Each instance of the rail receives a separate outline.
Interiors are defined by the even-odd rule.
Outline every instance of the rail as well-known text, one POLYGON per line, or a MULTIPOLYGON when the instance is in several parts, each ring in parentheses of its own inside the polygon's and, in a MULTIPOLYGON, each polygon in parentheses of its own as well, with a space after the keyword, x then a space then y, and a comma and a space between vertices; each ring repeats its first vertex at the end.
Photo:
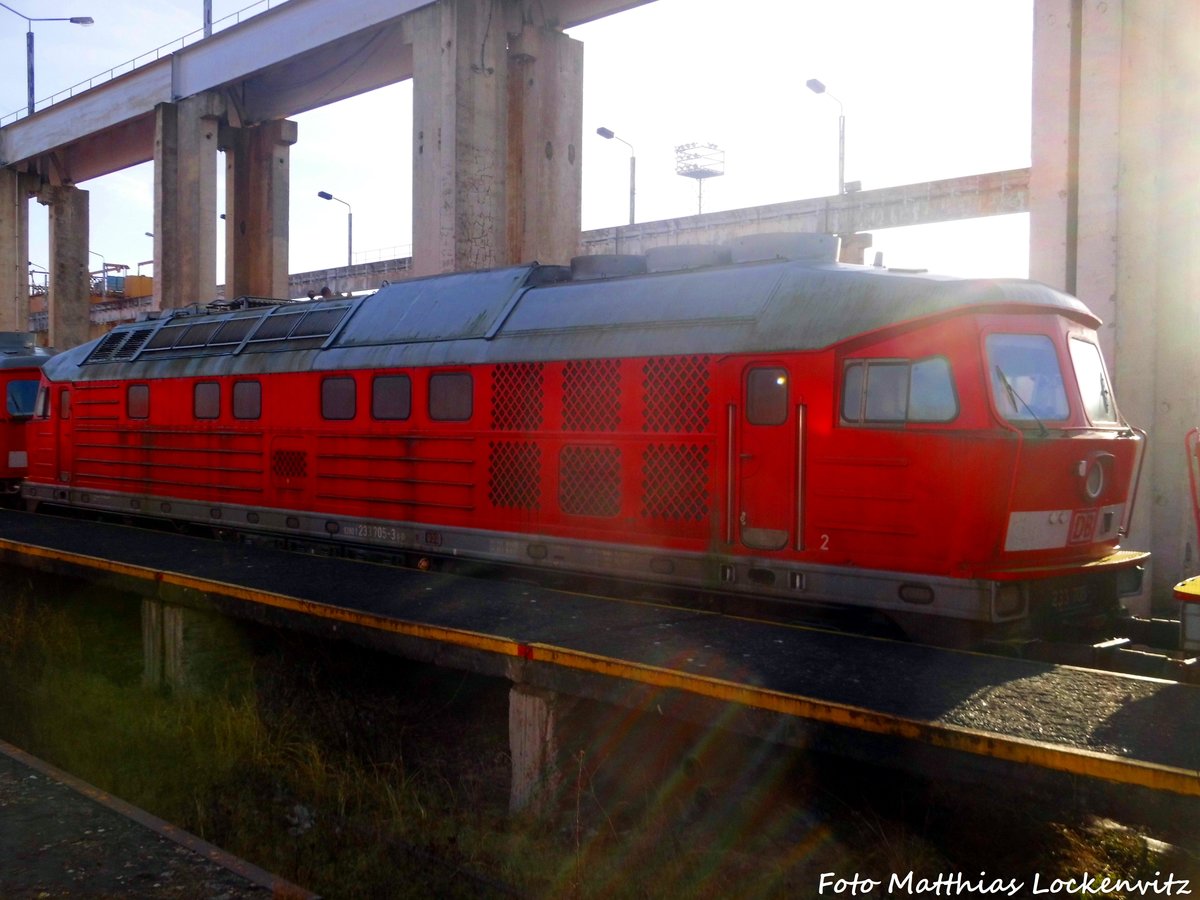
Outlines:
MULTIPOLYGON (((117 65, 105 71, 35 102, 35 110, 43 109, 135 70, 143 65, 147 65, 203 39, 205 35, 202 27, 117 65)), ((259 0, 212 23, 212 32, 240 24, 242 20, 280 6, 288 0, 259 0)), ((29 115, 27 106, 0 117, 0 127, 14 123, 23 117, 29 115)))

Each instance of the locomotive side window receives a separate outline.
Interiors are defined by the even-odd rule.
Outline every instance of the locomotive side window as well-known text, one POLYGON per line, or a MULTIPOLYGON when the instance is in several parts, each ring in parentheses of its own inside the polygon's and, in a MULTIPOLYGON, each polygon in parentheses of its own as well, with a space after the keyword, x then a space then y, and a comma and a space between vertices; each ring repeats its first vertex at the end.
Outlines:
POLYGON ((321 387, 321 397, 322 417, 327 420, 349 420, 354 418, 356 414, 356 387, 354 379, 350 377, 331 377, 323 380, 321 387))
POLYGON ((864 401, 864 420, 871 422, 890 422, 905 421, 907 417, 907 402, 909 374, 909 365, 905 363, 868 363, 864 401))
POLYGON ((843 421, 859 424, 877 424, 915 422, 949 422, 958 416, 958 402, 948 361, 940 356, 914 362, 891 360, 856 360, 847 364, 843 377, 842 414, 843 421))
POLYGON ((194 418, 199 419, 217 419, 220 414, 220 385, 215 382, 200 382, 194 386, 194 418))
POLYGON ((1116 424, 1118 420, 1112 394, 1099 348, 1091 342, 1073 337, 1069 342, 1071 356, 1085 411, 1092 424, 1116 424))
POLYGON ((752 368, 747 375, 746 415, 748 423, 758 425, 779 425, 786 422, 788 413, 788 380, 786 371, 781 368, 752 368))
POLYGON ((429 414, 431 419, 441 421, 465 421, 470 419, 473 409, 473 385, 472 376, 468 373, 439 373, 431 376, 429 382, 429 414))
POLYGON ((411 414, 411 378, 406 375, 386 375, 374 377, 372 384, 372 418, 379 420, 407 420, 411 414))
POLYGON ((1065 420, 1070 412, 1054 343, 1048 336, 1025 334, 991 334, 985 339, 994 404, 1001 415, 1010 421, 1036 423, 1065 420))
POLYGON ((145 384, 131 384, 127 390, 127 398, 126 412, 128 417, 132 419, 149 419, 149 386, 145 384))
POLYGON ((7 385, 6 396, 7 411, 10 416, 17 417, 29 417, 33 415, 40 382, 36 380, 14 380, 7 385))
POLYGON ((235 419, 248 420, 258 420, 261 415, 261 384, 257 381, 237 381, 233 387, 233 415, 235 419))
POLYGON ((40 387, 36 402, 36 410, 35 415, 42 420, 50 417, 50 391, 45 387, 40 387))
POLYGON ((63 390, 60 396, 60 419, 71 419, 71 394, 70 390, 63 390))
POLYGON ((918 361, 912 365, 909 395, 908 420, 924 422, 944 422, 953 420, 958 414, 958 404, 948 360, 939 357, 918 361))

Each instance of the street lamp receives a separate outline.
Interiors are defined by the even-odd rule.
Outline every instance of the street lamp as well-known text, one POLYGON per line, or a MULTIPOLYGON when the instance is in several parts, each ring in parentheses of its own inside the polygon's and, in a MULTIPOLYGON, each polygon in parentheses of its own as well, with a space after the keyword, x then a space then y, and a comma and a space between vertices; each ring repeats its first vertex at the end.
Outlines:
POLYGON ((0 6, 26 20, 27 24, 27 78, 28 100, 28 114, 33 116, 35 109, 34 45, 34 33, 32 29, 32 22, 66 21, 75 24, 88 26, 93 24, 94 20, 86 16, 54 18, 48 18, 28 17, 0 1, 0 6))
POLYGON ((845 119, 843 103, 831 93, 827 92, 826 86, 820 80, 813 78, 806 82, 807 87, 815 93, 824 94, 837 103, 839 107, 839 154, 838 195, 845 193, 844 165, 845 147, 845 119))
POLYGON ((635 195, 636 173, 636 158, 634 146, 618 136, 611 130, 603 126, 596 129, 596 133, 603 138, 610 140, 615 139, 629 147, 630 153, 629 200, 629 224, 633 225, 635 221, 635 195))
POLYGON ((350 204, 343 200, 334 196, 330 193, 325 191, 318 191, 318 197, 327 200, 333 200, 347 206, 348 211, 347 216, 348 242, 348 256, 347 267, 353 266, 352 259, 353 254, 352 247, 352 209, 350 204))
POLYGON ((98 252, 89 250, 88 254, 98 256, 101 260, 102 265, 101 276, 101 282, 102 290, 101 294, 102 298, 106 298, 107 276, 107 265, 104 256, 98 252))

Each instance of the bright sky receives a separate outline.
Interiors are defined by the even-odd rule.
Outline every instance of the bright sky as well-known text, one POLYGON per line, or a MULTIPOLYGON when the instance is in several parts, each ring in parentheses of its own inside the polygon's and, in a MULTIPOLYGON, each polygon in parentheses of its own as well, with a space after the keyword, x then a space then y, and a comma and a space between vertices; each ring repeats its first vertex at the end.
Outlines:
MULTIPOLYGON (((583 165, 583 228, 592 229, 628 222, 629 149, 594 133, 602 125, 637 149, 637 221, 689 216, 698 208, 696 182, 675 174, 675 145, 693 142, 714 143, 726 153, 726 174, 704 183, 705 212, 833 194, 837 186, 838 102, 846 115, 846 179, 873 188, 1029 166, 1032 0, 856 0, 852 4, 825 0, 658 0, 646 6, 571 30, 585 45, 583 165), (814 76, 825 83, 829 93, 819 97, 804 86, 814 76)), ((406 255, 411 244, 411 84, 406 82, 298 116, 299 142, 291 149, 291 271, 302 271, 345 264, 346 207, 317 198, 323 189, 353 205, 355 262, 406 255), (348 149, 367 141, 380 165, 369 169, 348 149)), ((201 28, 203 0, 22 0, 8 4, 27 17, 43 18, 91 15, 96 23, 88 28, 63 22, 34 23, 38 101, 201 28)), ((873 233, 886 263, 958 274, 1023 277, 1027 274, 1028 219, 1020 215, 873 233)), ((132 266, 152 257, 153 204, 152 163, 81 184, 90 192, 91 248, 110 262, 132 266)), ((25 107, 25 20, 0 8, 0 116, 25 107)), ((48 261, 45 209, 32 203, 30 259, 43 268, 48 261)), ((248 8, 243 17, 266 8, 249 0, 212 0, 214 21, 248 8)))

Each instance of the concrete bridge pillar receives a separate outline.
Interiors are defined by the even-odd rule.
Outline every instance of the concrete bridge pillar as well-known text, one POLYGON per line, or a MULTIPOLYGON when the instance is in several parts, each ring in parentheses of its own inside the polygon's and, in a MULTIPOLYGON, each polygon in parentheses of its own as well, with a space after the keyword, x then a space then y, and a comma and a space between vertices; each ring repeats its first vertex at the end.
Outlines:
POLYGON ((581 167, 583 44, 559 32, 528 26, 509 43, 508 247, 505 262, 516 263, 538 260, 565 263, 578 252, 581 216, 581 167))
POLYGON ((250 658, 245 637, 237 622, 215 613, 167 603, 156 599, 142 600, 141 614, 143 659, 143 684, 168 688, 176 693, 204 693, 244 679, 249 672, 250 658))
POLYGON ((1200 330, 1200 261, 1192 245, 1200 227, 1200 186, 1193 171, 1200 156, 1200 58, 1193 49, 1200 43, 1200 7, 1191 0, 1035 0, 1032 172, 1030 181, 1031 277, 1075 293, 1105 320, 1101 343, 1116 383, 1118 401, 1126 418, 1151 434, 1129 546, 1153 551, 1149 604, 1169 609, 1171 585, 1200 571, 1200 549, 1190 509, 1183 437, 1188 429, 1200 424, 1200 357, 1194 339, 1200 330))
POLYGON ((173 103, 161 103, 156 108, 155 155, 154 306, 159 309, 183 307, 193 303, 208 303, 216 297, 216 156, 218 145, 219 120, 223 112, 223 103, 217 95, 204 93, 173 103))
POLYGON ((290 146, 297 142, 297 123, 289 120, 277 120, 254 126, 221 128, 221 149, 225 152, 225 188, 225 295, 230 299, 241 295, 288 298, 290 146))
POLYGON ((562 718, 575 702, 570 697, 516 683, 510 690, 509 715, 509 736, 512 761, 512 778, 510 792, 510 812, 531 814, 538 818, 550 811, 556 802, 563 783, 563 774, 559 766, 562 718))
POLYGON ((49 226, 48 303, 48 345, 63 350, 85 342, 89 339, 90 286, 89 264, 89 193, 71 185, 42 185, 37 194, 38 201, 48 207, 49 226))
POLYGON ((508 17, 516 8, 502 0, 440 0, 413 13, 414 147, 414 272, 418 275, 495 266, 533 257, 568 259, 578 242, 581 181, 579 152, 582 130, 582 45, 558 33, 537 29, 508 17), (509 33, 516 34, 509 51, 509 33))
POLYGON ((0 331, 28 331, 29 305, 29 267, 28 199, 30 194, 25 176, 10 168, 0 168, 0 331))

